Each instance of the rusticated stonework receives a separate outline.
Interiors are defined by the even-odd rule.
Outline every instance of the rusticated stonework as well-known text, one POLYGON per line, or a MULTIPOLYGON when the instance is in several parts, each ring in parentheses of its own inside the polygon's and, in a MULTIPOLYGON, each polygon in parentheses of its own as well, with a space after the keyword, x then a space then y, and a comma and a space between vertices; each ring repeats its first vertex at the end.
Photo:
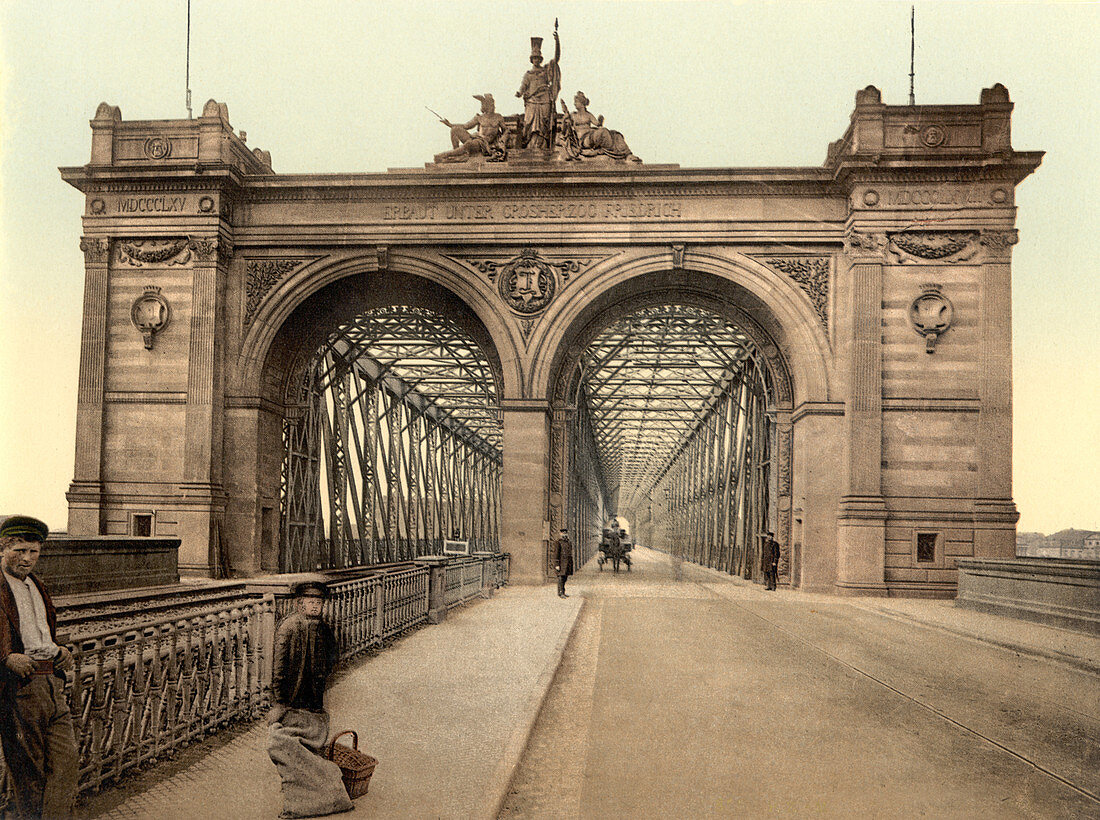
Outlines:
POLYGON ((303 264, 303 260, 293 259, 267 259, 263 260, 248 260, 246 267, 246 300, 244 322, 245 327, 250 325, 264 298, 279 281, 303 264))
POLYGON ((888 250, 892 261, 902 264, 956 263, 968 261, 973 258, 980 248, 977 241, 978 233, 973 231, 908 231, 890 234, 888 250))
POLYGON ((769 257, 762 260, 767 265, 777 271, 785 274, 795 281, 809 297, 824 329, 828 332, 828 317, 830 260, 826 257, 769 257))

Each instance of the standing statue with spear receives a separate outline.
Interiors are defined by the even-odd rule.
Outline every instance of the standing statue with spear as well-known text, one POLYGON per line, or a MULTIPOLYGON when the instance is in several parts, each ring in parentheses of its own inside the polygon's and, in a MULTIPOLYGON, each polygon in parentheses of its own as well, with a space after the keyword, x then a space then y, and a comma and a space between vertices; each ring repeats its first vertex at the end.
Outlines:
POLYGON ((544 66, 541 50, 542 37, 531 37, 531 58, 532 68, 526 72, 515 96, 524 99, 525 107, 522 136, 523 147, 549 150, 553 145, 555 126, 555 103, 561 88, 560 57, 560 42, 558 34, 558 22, 555 18, 554 34, 555 46, 554 58, 544 66))

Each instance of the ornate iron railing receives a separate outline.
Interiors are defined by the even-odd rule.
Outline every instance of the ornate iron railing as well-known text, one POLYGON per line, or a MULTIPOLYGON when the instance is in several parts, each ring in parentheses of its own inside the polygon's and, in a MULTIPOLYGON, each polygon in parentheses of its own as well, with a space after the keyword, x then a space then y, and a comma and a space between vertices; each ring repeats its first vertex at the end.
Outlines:
POLYGON ((81 760, 79 778, 81 790, 94 789, 137 766, 147 763, 235 720, 255 718, 269 702, 272 640, 274 624, 274 598, 271 594, 225 607, 217 607, 179 619, 164 619, 120 631, 104 631, 82 638, 70 645, 75 663, 69 697, 81 760))
POLYGON ((481 594, 483 589, 483 575, 482 560, 475 558, 453 560, 447 564, 445 572, 445 604, 448 609, 481 594))
POLYGON ((428 579, 429 571, 425 566, 384 576, 384 599, 381 635, 383 639, 391 637, 426 620, 428 608, 428 579))
MULTIPOLYGON (((138 766, 148 764, 237 720, 254 720, 270 703, 271 668, 276 620, 292 611, 290 578, 240 598, 179 617, 168 617, 82 635, 68 644, 75 662, 68 694, 80 756, 80 790, 96 790, 138 766)), ((350 658, 428 620, 430 569, 426 566, 402 564, 391 567, 373 567, 367 575, 330 581, 325 616, 336 633, 341 661, 350 658)), ((509 555, 495 553, 449 561, 444 571, 446 607, 479 595, 484 587, 508 583, 509 555)))

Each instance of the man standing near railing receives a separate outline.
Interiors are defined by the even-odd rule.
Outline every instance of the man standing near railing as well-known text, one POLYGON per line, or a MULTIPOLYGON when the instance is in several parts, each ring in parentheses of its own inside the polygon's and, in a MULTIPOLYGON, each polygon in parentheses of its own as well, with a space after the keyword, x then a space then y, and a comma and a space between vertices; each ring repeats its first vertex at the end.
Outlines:
POLYGON ((325 582, 305 580, 293 588, 297 611, 283 620, 276 631, 272 686, 275 703, 267 719, 271 727, 268 752, 281 777, 284 802, 282 817, 308 817, 347 811, 354 807, 344 786, 339 766, 322 756, 329 732, 329 716, 324 707, 323 698, 327 680, 338 659, 337 644, 332 630, 322 617, 323 605, 329 594, 325 582))
POLYGON ((76 795, 78 779, 78 755, 70 710, 65 693, 65 672, 74 667, 71 652, 56 643, 56 610, 42 582, 32 573, 49 532, 46 523, 27 516, 12 516, 0 523, 0 565, 4 577, 0 584, 0 722, 0 741, 14 788, 14 815, 23 818, 69 818, 76 795))

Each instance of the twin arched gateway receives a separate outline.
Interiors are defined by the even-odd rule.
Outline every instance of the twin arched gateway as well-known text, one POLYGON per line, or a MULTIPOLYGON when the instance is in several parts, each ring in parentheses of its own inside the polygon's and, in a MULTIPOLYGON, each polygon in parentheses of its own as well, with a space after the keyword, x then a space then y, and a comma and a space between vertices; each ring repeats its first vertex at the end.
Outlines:
POLYGON ((549 533, 567 522, 584 537, 613 511, 631 519, 638 542, 705 555, 728 543, 724 569, 745 558, 759 527, 774 530, 783 548, 783 574, 794 587, 855 593, 950 594, 958 555, 1013 555, 1016 514, 1011 495, 1010 249, 1015 244, 1013 187, 1037 166, 1042 155, 1011 150, 1008 93, 996 85, 971 106, 885 106, 873 87, 858 93, 851 126, 820 168, 695 170, 621 162, 489 161, 485 157, 386 174, 281 175, 232 133, 225 105, 210 102, 197 120, 127 122, 105 103, 94 118, 91 162, 62 175, 86 195, 83 240, 86 276, 75 477, 69 493, 71 534, 176 534, 186 571, 242 574, 400 559, 454 535, 512 553, 515 581, 542 582, 549 533), (666 358, 645 359, 663 337, 667 350, 699 349, 679 393, 666 358), (668 434, 640 439, 637 426, 646 420, 668 434), (722 465, 736 453, 748 465, 738 477, 722 465))

